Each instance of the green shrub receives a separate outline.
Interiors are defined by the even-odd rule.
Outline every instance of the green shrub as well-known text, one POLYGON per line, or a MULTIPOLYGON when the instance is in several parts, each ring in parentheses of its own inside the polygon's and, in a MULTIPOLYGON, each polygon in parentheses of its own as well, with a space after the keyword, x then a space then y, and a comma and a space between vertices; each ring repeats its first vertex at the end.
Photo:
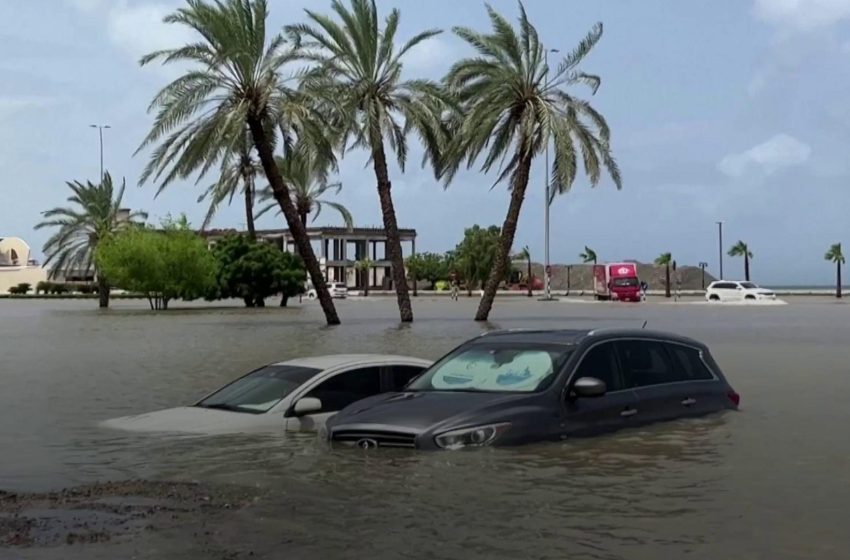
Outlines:
POLYGON ((36 294, 44 293, 45 294, 49 293, 52 288, 52 283, 47 281, 41 281, 37 283, 35 291, 36 294))
POLYGON ((449 281, 443 280, 438 280, 435 284, 434 290, 439 291, 446 291, 449 289, 450 285, 449 281))
POLYGON ((19 283, 17 286, 17 293, 20 294, 26 294, 30 291, 31 287, 31 283, 19 283))
POLYGON ((52 289, 50 293, 58 295, 67 293, 71 290, 64 284, 60 283, 55 283, 51 285, 52 289))

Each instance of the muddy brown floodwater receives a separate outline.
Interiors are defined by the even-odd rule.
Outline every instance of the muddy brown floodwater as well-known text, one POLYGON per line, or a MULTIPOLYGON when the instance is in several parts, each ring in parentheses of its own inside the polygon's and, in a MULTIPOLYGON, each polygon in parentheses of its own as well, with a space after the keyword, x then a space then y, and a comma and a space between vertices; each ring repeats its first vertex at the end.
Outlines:
POLYGON ((0 559, 198 558, 295 558, 586 559, 849 558, 850 550, 846 505, 850 500, 850 305, 804 298, 776 307, 732 307, 657 303, 629 305, 529 301, 521 297, 498 302, 490 325, 469 321, 478 300, 416 299, 416 323, 401 327, 391 298, 340 302, 343 326, 323 328, 318 306, 257 310, 192 306, 154 315, 135 302, 116 302, 116 308, 100 313, 87 301, 0 301, 0 559), (386 351, 434 358, 486 328, 640 326, 645 319, 652 328, 673 330, 707 342, 742 399, 742 411, 618 433, 606 437, 524 447, 445 453, 327 451, 313 436, 174 437, 127 434, 97 427, 103 419, 185 404, 260 364, 309 354, 386 351))

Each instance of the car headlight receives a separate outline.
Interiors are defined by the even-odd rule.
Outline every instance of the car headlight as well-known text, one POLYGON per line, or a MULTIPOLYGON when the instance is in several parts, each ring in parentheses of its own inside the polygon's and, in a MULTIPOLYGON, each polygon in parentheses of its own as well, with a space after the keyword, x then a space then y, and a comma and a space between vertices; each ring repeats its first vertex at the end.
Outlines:
POLYGON ((440 448, 451 450, 460 449, 466 447, 477 447, 489 445, 503 433, 509 429, 512 424, 509 423, 494 424, 453 430, 440 434, 435 437, 435 442, 440 448))

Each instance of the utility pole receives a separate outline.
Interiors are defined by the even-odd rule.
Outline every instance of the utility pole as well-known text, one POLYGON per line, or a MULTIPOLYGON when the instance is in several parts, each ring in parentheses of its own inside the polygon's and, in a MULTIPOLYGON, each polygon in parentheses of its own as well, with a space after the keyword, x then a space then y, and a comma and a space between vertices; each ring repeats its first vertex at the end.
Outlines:
POLYGON ((103 130, 111 128, 111 125, 105 125, 91 124, 90 127, 98 129, 99 135, 100 159, 100 180, 102 183, 104 176, 103 153, 103 130))
MULTIPOLYGON (((554 299, 551 294, 551 283, 550 279, 551 273, 550 250, 550 203, 552 195, 550 186, 549 167, 549 142, 547 138, 545 150, 545 199, 544 236, 544 294, 543 301, 553 301, 554 299)), ((544 86, 544 90, 548 85, 548 56, 550 52, 554 53, 558 53, 559 49, 545 49, 546 79, 544 86)))
POLYGON ((723 222, 721 221, 715 222, 718 226, 718 233, 719 265, 719 272, 721 281, 724 277, 723 272, 723 245, 722 228, 723 222))

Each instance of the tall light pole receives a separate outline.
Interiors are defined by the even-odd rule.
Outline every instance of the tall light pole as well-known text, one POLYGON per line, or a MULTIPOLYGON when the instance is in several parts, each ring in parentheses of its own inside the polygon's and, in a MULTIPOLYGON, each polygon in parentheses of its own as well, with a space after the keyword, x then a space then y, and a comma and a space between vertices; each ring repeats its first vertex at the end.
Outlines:
POLYGON ((111 125, 105 125, 91 124, 90 127, 98 129, 99 135, 100 157, 100 180, 102 183, 104 177, 103 156, 103 130, 111 128, 111 125))
POLYGON ((722 228, 723 222, 721 221, 715 222, 718 226, 718 237, 719 261, 719 272, 721 281, 724 277, 723 272, 723 247, 722 228))
MULTIPOLYGON (((550 277, 551 273, 550 252, 550 209, 551 191, 549 173, 549 143, 548 138, 545 149, 545 199, 544 236, 544 259, 545 263, 544 272, 544 296, 543 300, 550 301, 554 299, 551 294, 551 286, 550 277)), ((543 87, 548 87, 548 57, 549 53, 558 53, 559 49, 545 49, 546 80, 543 87)))

